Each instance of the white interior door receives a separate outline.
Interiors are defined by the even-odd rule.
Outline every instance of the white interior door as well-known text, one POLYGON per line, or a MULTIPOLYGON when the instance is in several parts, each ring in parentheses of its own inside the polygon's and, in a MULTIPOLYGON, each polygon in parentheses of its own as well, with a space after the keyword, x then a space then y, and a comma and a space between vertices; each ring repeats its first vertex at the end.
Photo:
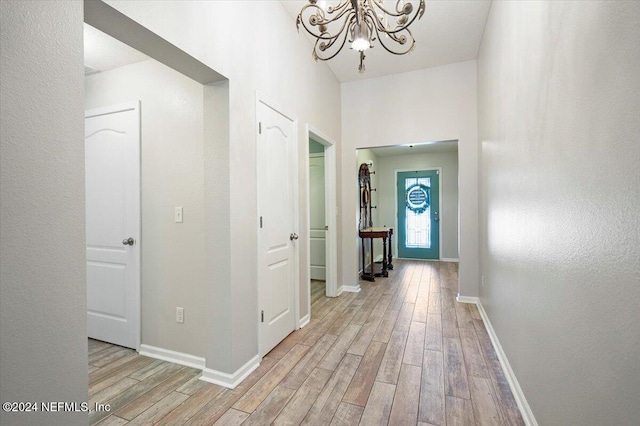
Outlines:
POLYGON ((88 333, 89 337, 136 349, 139 349, 140 309, 140 113, 139 101, 126 104, 90 110, 85 112, 86 238, 88 311, 87 316, 88 333))
POLYGON ((260 100, 257 107, 257 116, 259 123, 259 132, 257 140, 258 203, 259 227, 259 261, 258 282, 260 318, 260 356, 267 353, 295 329, 295 299, 298 277, 296 272, 297 246, 296 209, 297 203, 294 183, 297 178, 296 142, 295 125, 293 121, 260 100))
POLYGON ((311 155, 309 159, 309 179, 310 201, 310 278, 317 280, 326 280, 326 239, 325 196, 325 160, 324 155, 311 155))

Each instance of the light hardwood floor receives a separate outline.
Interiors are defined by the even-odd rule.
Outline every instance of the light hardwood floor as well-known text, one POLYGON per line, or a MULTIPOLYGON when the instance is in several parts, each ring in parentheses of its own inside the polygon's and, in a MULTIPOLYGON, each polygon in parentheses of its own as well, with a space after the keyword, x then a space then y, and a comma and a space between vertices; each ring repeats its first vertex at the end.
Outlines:
POLYGON ((307 326, 294 332, 263 358, 259 368, 233 390, 199 381, 197 370, 137 355, 134 351, 89 339, 89 390, 90 406, 95 402, 111 404, 111 412, 91 412, 90 421, 102 425, 269 425, 525 425, 475 305, 456 303, 457 264, 447 263, 397 260, 389 278, 377 279, 375 283, 361 282, 361 293, 345 293, 334 299, 324 297, 324 282, 314 282, 312 286, 312 320, 307 326))

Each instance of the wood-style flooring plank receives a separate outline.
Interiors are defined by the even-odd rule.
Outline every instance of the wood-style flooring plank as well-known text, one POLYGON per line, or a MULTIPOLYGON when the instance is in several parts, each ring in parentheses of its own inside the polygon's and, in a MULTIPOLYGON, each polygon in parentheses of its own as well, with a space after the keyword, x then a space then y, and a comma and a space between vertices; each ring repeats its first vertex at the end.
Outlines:
MULTIPOLYGON (((250 389, 234 404, 233 408, 250 413, 253 413, 256 409, 286 375, 294 368, 297 363, 307 352, 311 348, 303 345, 296 345, 266 374, 250 389)), ((279 394, 284 395, 282 391, 279 394)))
POLYGON ((89 391, 88 393, 90 397, 94 395, 98 392, 112 385, 122 379, 139 370, 147 365, 152 361, 150 358, 137 356, 139 357, 131 359, 131 361, 120 368, 113 371, 108 372, 103 376, 96 379, 95 376, 89 375, 89 391))
POLYGON ((474 324, 476 333, 487 368, 487 372, 492 382, 500 411, 505 424, 521 426, 525 424, 500 363, 487 331, 482 320, 474 320, 474 324))
POLYGON ((494 425, 499 426, 504 424, 499 413, 493 394, 493 388, 489 379, 477 377, 470 377, 469 382, 473 409, 474 417, 478 425, 494 425))
POLYGON ((441 301, 440 303, 441 296, 440 292, 436 292, 432 291, 430 293, 428 304, 428 314, 435 314, 440 315, 441 313, 441 301))
POLYGON ((408 332, 411 324, 411 321, 415 304, 411 303, 403 303, 402 307, 399 313, 398 318, 395 324, 394 331, 408 332))
POLYGON ((417 423, 419 404, 421 375, 422 371, 421 367, 407 364, 403 364, 401 369, 390 416, 389 424, 394 425, 414 425, 417 423))
POLYGON ((280 385, 294 389, 298 389, 314 370, 335 342, 338 337, 334 335, 326 334, 319 340, 289 372, 280 383, 280 385))
POLYGON ((311 319, 304 328, 294 331, 262 359, 260 366, 233 390, 201 381, 197 371, 163 361, 142 357, 129 349, 94 340, 87 341, 90 398, 112 405, 111 411, 89 413, 90 424, 125 425, 130 418, 134 424, 181 425, 196 426, 254 424, 356 425, 416 424, 423 426, 439 426, 458 424, 525 425, 477 307, 456 302, 458 271, 455 263, 398 260, 389 277, 371 282, 361 282, 360 293, 346 293, 334 299, 324 296, 324 283, 311 282, 311 319))
POLYGON ((373 341, 367 349, 343 398, 343 402, 363 407, 365 406, 374 383, 380 365, 384 356, 387 344, 373 341))
POLYGON ((167 368, 171 364, 167 362, 160 360, 155 360, 143 368, 129 375, 131 378, 142 381, 155 374, 167 368))
POLYGON ((146 379, 137 383, 124 391, 119 393, 112 398, 106 401, 111 407, 110 412, 100 411, 91 412, 89 418, 91 424, 96 423, 106 417, 111 413, 116 413, 119 409, 135 400, 167 379, 175 374, 184 367, 172 363, 168 363, 164 368, 146 379))
POLYGON ((131 426, 138 426, 154 424, 165 416, 185 401, 190 396, 177 392, 172 392, 154 404, 131 421, 128 425, 131 426))
POLYGON ((460 341, 457 339, 446 338, 444 341, 444 358, 445 380, 445 394, 449 396, 453 396, 459 398, 470 399, 470 395, 463 354, 460 341))
POLYGON ((331 376, 333 372, 320 368, 316 368, 310 374, 275 420, 272 425, 285 426, 290 426, 299 425, 303 420, 311 407, 331 376))
POLYGON ((364 408, 359 406, 353 405, 343 402, 342 402, 337 409, 331 422, 330 426, 348 426, 357 425, 361 418, 364 408))
POLYGON ((421 322, 412 322, 409 332, 404 352, 403 361, 404 364, 408 364, 416 366, 422 366, 425 335, 425 323, 421 322))
POLYGON ((443 350, 442 335, 442 326, 441 315, 437 314, 428 314, 427 318, 425 340, 425 349, 430 350, 441 351, 443 350))
POLYGON ((381 322, 381 317, 376 317, 370 316, 365 323, 361 328, 352 343, 348 349, 348 353, 359 355, 364 355, 373 337, 381 322))
POLYGON ((326 334, 334 335, 337 336, 341 334, 353 318, 358 310, 362 307, 359 306, 350 306, 341 313, 339 317, 335 320, 327 330, 326 334))
POLYGON ((418 420, 425 423, 441 426, 445 425, 445 406, 444 383, 444 368, 443 353, 438 351, 424 350, 423 372, 421 381, 420 402, 418 420))
POLYGON ((376 381, 371 392, 368 402, 364 409, 359 425, 365 426, 376 425, 387 425, 391 411, 396 387, 395 385, 376 381))
POLYGON ((382 382, 396 384, 402 362, 405 344, 407 339, 408 332, 394 331, 388 344, 378 372, 376 380, 382 382))
POLYGON ((361 329, 361 325, 349 325, 345 330, 338 338, 330 349, 329 349, 324 357, 318 365, 319 368, 323 368, 329 370, 334 370, 339 364, 356 336, 361 329))
POLYGON ((384 343, 388 343, 394 328, 399 312, 398 310, 390 310, 388 309, 385 313, 380 324, 373 337, 372 340, 384 343))
POLYGON ((201 374, 200 370, 185 367, 143 395, 117 411, 113 413, 122 418, 132 420, 166 397, 192 378, 201 374))
POLYGON ((110 345, 102 348, 98 351, 89 354, 88 364, 96 366, 96 362, 105 357, 110 355, 124 350, 125 348, 115 345, 110 345))
POLYGON ((227 410, 224 415, 217 420, 214 424, 214 426, 239 426, 244 423, 246 419, 251 415, 249 414, 232 408, 227 410))
POLYGON ((474 328, 459 328, 458 331, 459 332, 468 376, 471 376, 487 378, 487 369, 479 345, 475 330, 474 328))
POLYGON ((470 400, 448 396, 446 396, 446 422, 447 426, 474 426, 476 425, 473 412, 472 404, 470 400))
POLYGON ((238 400, 274 367, 278 360, 272 358, 264 357, 258 368, 254 371, 234 389, 225 389, 217 395, 206 405, 186 422, 185 425, 194 426, 208 426, 214 423, 222 417, 226 411, 230 409, 238 400))
POLYGON ((325 424, 329 424, 341 401, 347 388, 353 377, 357 369, 362 357, 350 354, 346 354, 341 362, 319 395, 303 421, 302 425, 310 425, 312 426, 325 424))
POLYGON ((223 391, 223 387, 214 384, 198 381, 203 384, 203 386, 178 407, 159 421, 155 426, 176 426, 181 425, 185 422, 223 391))
POLYGON ((286 388, 278 385, 262 402, 243 424, 245 426, 259 426, 270 425, 276 418, 291 398, 296 391, 292 389, 286 388))
POLYGON ((102 368, 109 365, 112 369, 114 364, 121 365, 131 360, 131 358, 137 356, 136 352, 130 349, 126 348, 120 348, 120 350, 111 353, 103 357, 98 358, 91 363, 91 365, 102 368))
POLYGON ((128 423, 128 420, 122 419, 116 416, 112 415, 110 415, 98 423, 97 425, 102 426, 122 426, 128 423))

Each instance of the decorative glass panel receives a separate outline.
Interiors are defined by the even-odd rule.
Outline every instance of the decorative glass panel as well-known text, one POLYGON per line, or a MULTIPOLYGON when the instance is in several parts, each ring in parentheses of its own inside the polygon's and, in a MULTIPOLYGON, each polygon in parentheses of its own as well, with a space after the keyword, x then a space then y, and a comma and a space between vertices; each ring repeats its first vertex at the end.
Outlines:
POLYGON ((424 178, 409 178, 405 179, 405 215, 406 219, 405 224, 406 228, 405 233, 406 238, 405 245, 408 248, 431 248, 431 223, 430 219, 431 215, 431 204, 430 200, 431 190, 431 178, 426 177, 424 178))

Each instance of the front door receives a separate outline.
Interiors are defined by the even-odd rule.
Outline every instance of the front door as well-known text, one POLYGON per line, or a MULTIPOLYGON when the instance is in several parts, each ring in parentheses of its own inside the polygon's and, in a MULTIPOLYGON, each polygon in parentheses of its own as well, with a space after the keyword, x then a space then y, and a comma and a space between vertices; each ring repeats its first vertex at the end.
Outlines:
POLYGON ((87 324, 89 337, 136 349, 139 345, 140 309, 140 120, 140 109, 138 101, 126 104, 85 111, 85 165, 86 187, 86 240, 87 272, 87 324))
POLYGON ((398 257, 403 258, 430 259, 439 259, 439 170, 426 170, 422 171, 397 172, 398 216, 398 257))
POLYGON ((294 122, 264 102, 258 101, 257 113, 259 133, 257 139, 257 159, 259 234, 259 269, 258 274, 260 322, 260 356, 267 353, 295 329, 295 290, 298 281, 296 273, 296 257, 298 240, 295 216, 297 202, 294 183, 297 179, 296 158, 296 138, 294 122))

